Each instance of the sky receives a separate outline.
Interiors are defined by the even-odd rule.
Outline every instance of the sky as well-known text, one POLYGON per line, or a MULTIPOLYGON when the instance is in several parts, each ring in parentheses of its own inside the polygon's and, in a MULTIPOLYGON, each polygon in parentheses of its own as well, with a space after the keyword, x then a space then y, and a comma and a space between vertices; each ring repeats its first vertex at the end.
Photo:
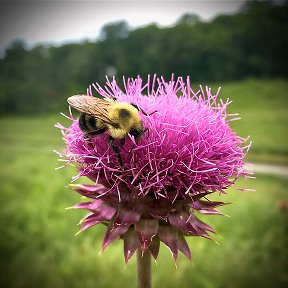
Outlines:
POLYGON ((172 26, 183 13, 196 13, 204 20, 208 21, 220 14, 229 14, 237 12, 243 4, 244 0, 230 0, 222 1, 218 0, 200 1, 187 0, 173 1, 162 0, 154 1, 131 0, 81 1, 72 1, 64 0, 60 1, 50 0, 27 1, 23 0, 13 1, 0 1, 0 49, 4 49, 14 39, 23 39, 30 47, 36 44, 51 44, 55 45, 67 42, 75 42, 86 39, 93 40, 97 39, 100 31, 104 24, 121 20, 126 20, 132 28, 141 27, 152 23, 156 23, 160 26, 172 26))

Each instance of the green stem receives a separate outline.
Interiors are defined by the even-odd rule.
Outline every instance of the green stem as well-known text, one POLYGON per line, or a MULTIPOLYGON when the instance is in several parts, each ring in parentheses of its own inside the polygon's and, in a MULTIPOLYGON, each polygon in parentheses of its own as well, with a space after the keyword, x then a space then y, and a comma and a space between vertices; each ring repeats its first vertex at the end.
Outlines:
POLYGON ((138 248, 137 253, 137 288, 151 288, 151 254, 149 250, 146 250, 144 254, 142 256, 142 252, 140 248, 138 248))

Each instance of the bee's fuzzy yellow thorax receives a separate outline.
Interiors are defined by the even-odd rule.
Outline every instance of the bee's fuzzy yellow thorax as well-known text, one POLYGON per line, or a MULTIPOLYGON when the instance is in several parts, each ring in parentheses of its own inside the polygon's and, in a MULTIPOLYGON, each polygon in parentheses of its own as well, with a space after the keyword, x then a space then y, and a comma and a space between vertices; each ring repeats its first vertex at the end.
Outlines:
POLYGON ((119 127, 111 127, 110 132, 112 137, 117 138, 123 138, 128 134, 132 127, 133 128, 137 128, 140 126, 142 126, 142 122, 137 109, 130 104, 129 103, 121 102, 116 102, 112 104, 111 104, 109 108, 108 114, 110 119, 114 122, 118 124, 119 127))

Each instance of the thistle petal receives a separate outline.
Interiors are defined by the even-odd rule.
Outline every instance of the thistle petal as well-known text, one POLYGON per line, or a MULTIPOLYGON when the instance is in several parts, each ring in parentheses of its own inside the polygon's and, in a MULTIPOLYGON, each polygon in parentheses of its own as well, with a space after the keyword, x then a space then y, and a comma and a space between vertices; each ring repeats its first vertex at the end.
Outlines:
POLYGON ((130 225, 138 222, 141 216, 141 214, 136 211, 126 209, 121 207, 117 212, 116 217, 113 224, 114 228, 120 226, 130 226, 130 225))
POLYGON ((94 199, 99 198, 99 196, 107 191, 109 189, 102 185, 97 185, 79 184, 70 184, 70 186, 73 190, 86 197, 94 199))
POLYGON ((149 247, 154 236, 157 234, 158 230, 159 224, 158 220, 154 219, 140 219, 140 221, 135 224, 135 230, 137 233, 139 238, 141 249, 143 252, 149 247))
POLYGON ((202 214, 213 215, 223 215, 225 214, 215 209, 201 209, 197 211, 202 214))
POLYGON ((189 221, 189 215, 186 211, 182 211, 177 213, 172 213, 168 216, 168 220, 171 225, 176 228, 185 233, 196 235, 198 234, 197 230, 193 227, 189 221))
POLYGON ((196 221, 196 225, 202 230, 210 231, 211 232, 215 234, 216 234, 216 231, 209 225, 205 223, 196 217, 195 216, 196 221))
POLYGON ((192 202, 191 206, 192 208, 197 210, 208 209, 217 207, 225 205, 230 203, 228 203, 217 201, 207 201, 200 200, 192 202))
POLYGON ((187 221, 196 231, 196 235, 210 239, 211 239, 210 235, 204 230, 210 231, 214 233, 214 231, 212 227, 211 227, 207 224, 201 221, 192 213, 191 213, 187 221))
POLYGON ((88 216, 81 221, 81 225, 80 232, 81 232, 87 229, 100 223, 102 223, 102 221, 97 218, 94 214, 90 215, 90 213, 88 216))
POLYGON ((164 202, 158 201, 154 201, 152 205, 148 208, 148 213, 153 217, 159 219, 163 219, 165 220, 171 212, 171 205, 170 203, 166 201, 164 202))
POLYGON ((91 192, 95 192, 99 190, 100 189, 107 189, 106 187, 100 184, 93 185, 89 184, 70 184, 69 187, 70 187, 74 190, 75 189, 80 189, 91 192))
POLYGON ((133 228, 129 228, 129 230, 123 235, 124 245, 124 256, 126 264, 127 264, 130 259, 133 255, 137 249, 139 242, 137 235, 134 229, 133 228))
POLYGON ((96 209, 98 210, 93 211, 95 219, 99 220, 100 221, 107 221, 111 220, 113 216, 114 216, 116 212, 116 208, 105 203, 103 203, 96 209))
POLYGON ((95 199, 94 201, 88 202, 83 202, 75 205, 71 207, 68 208, 70 209, 80 209, 91 210, 95 210, 104 202, 100 199, 95 199))
POLYGON ((170 226, 159 225, 158 234, 161 241, 168 247, 172 254, 175 262, 177 259, 178 253, 177 238, 178 230, 170 226))
POLYGON ((158 255, 160 246, 160 240, 158 235, 155 235, 155 237, 153 237, 152 241, 149 247, 149 249, 151 253, 155 260, 157 260, 158 255))
POLYGON ((192 259, 190 250, 186 240, 183 233, 178 231, 177 244, 179 250, 190 260, 192 259))
POLYGON ((107 229, 107 231, 103 240, 102 247, 102 251, 104 251, 107 247, 110 244, 115 240, 121 236, 125 233, 127 232, 129 227, 122 227, 120 226, 116 228, 109 226, 107 229))
POLYGON ((199 194, 193 195, 191 196, 193 200, 193 202, 195 202, 206 196, 213 193, 209 192, 200 192, 199 194))

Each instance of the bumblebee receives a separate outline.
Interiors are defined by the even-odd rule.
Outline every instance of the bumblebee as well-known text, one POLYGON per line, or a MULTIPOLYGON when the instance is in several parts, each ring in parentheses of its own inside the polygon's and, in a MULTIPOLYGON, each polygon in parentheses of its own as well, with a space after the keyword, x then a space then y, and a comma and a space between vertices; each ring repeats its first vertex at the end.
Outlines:
POLYGON ((81 112, 79 119, 79 127, 85 134, 85 138, 88 139, 92 137, 103 133, 107 131, 109 135, 109 141, 113 150, 117 155, 120 165, 123 166, 123 162, 120 154, 120 150, 115 142, 116 138, 120 140, 121 144, 124 144, 126 136, 129 134, 135 137, 136 140, 141 137, 146 129, 144 129, 142 121, 139 115, 140 110, 144 115, 149 116, 143 110, 136 105, 132 103, 119 102, 116 98, 97 98, 92 96, 80 95, 75 95, 68 98, 67 101, 70 106, 81 112))

